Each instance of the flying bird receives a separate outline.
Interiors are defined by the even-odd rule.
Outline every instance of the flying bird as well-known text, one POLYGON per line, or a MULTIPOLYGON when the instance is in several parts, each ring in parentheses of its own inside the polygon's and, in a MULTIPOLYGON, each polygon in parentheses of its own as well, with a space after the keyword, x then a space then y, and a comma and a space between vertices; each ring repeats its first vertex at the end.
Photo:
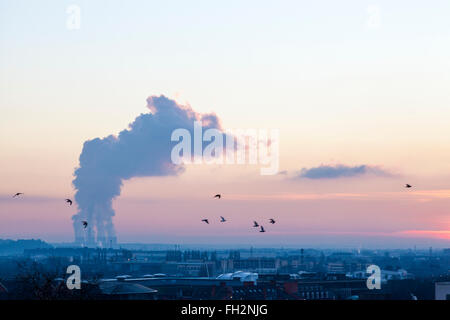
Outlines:
POLYGON ((273 219, 269 219, 269 221, 271 224, 275 224, 276 221, 273 219))
POLYGON ((14 198, 23 194, 24 193, 19 193, 21 192, 17 193, 14 195, 13 194, 13 198, 14 198))
POLYGON ((226 222, 226 219, 222 216, 219 217, 221 218, 220 222, 226 222))
POLYGON ((254 223, 253 227, 259 227, 259 225, 255 220, 254 223))
POLYGON ((82 221, 82 223, 85 229, 87 228, 88 224, 88 222, 86 221, 82 221))
POLYGON ((410 188, 413 187, 409 184, 406 184, 405 187, 406 188, 410 188))
POLYGON ((203 219, 200 221, 207 223, 205 224, 209 224, 209 223, 208 219, 203 219))
POLYGON ((260 226, 260 231, 258 232, 266 232, 263 226, 260 226))
POLYGON ((69 205, 72 205, 72 200, 70 199, 65 199, 65 202, 69 203, 69 205))
POLYGON ((221 198, 221 194, 217 194, 213 197, 216 198, 220 199, 221 198))

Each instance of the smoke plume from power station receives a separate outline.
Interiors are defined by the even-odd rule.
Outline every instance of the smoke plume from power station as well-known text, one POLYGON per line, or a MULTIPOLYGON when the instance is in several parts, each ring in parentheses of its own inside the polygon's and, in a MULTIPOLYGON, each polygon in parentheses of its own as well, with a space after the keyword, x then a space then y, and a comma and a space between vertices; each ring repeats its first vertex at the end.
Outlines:
POLYGON ((123 181, 135 177, 142 177, 178 175, 184 171, 184 166, 173 164, 171 160, 171 152, 173 145, 171 138, 172 131, 178 128, 184 128, 192 132, 195 121, 202 121, 204 129, 213 128, 220 129, 218 118, 213 114, 198 114, 188 106, 182 106, 164 96, 152 96, 147 99, 147 106, 150 112, 139 115, 130 125, 128 129, 121 131, 118 136, 110 135, 102 139, 96 138, 85 142, 79 160, 79 167, 75 170, 73 184, 76 190, 75 198, 79 211, 72 217, 76 244, 107 246, 116 244, 116 235, 113 220, 115 213, 112 206, 112 200, 120 194, 123 181), (88 225, 86 229, 82 225, 83 220, 87 221, 88 225))

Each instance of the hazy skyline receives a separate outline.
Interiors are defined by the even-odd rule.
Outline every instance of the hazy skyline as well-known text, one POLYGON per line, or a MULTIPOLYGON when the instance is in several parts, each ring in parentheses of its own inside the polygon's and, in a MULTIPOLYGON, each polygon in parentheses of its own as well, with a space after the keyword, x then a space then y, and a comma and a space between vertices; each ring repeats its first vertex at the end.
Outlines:
POLYGON ((63 198, 74 198, 73 177, 85 141, 118 134, 143 113, 147 113, 146 97, 162 94, 200 113, 215 113, 224 129, 243 128, 280 129, 280 175, 260 177, 259 166, 187 165, 184 173, 175 177, 140 177, 125 181, 121 194, 113 203, 118 242, 125 242, 289 244, 383 247, 448 246, 450 242, 450 59, 450 2, 437 0, 432 9, 420 1, 373 1, 269 2, 228 2, 222 5, 205 1, 192 3, 135 1, 132 6, 118 1, 0 1, 0 151, 0 238, 39 238, 50 241, 73 241, 72 217, 77 211, 76 204, 69 208, 63 198), (70 31, 66 26, 68 5, 80 6, 80 29, 70 31), (260 234, 250 227, 253 220, 264 222, 274 216, 278 223, 267 227, 267 234, 260 234), (213 222, 208 227, 199 222, 205 216, 213 222), (24 198, 11 199, 15 192, 25 192, 24 198), (220 214, 228 218, 227 225, 218 223, 220 214), (223 195, 222 200, 211 199, 216 192, 223 195), (415 187, 407 191, 402 187, 408 182, 415 187))

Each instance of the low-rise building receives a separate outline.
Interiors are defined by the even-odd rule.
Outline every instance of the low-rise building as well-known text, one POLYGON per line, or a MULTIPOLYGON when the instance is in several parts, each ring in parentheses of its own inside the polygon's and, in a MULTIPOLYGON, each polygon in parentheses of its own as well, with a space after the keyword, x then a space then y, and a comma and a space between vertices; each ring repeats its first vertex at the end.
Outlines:
POLYGON ((435 300, 450 300, 450 282, 436 282, 435 285, 435 300))

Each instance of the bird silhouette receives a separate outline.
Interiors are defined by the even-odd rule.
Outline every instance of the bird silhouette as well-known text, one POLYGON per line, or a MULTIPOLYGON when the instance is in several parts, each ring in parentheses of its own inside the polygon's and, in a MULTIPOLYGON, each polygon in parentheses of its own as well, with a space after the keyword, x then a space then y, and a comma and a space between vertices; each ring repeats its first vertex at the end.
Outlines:
POLYGON ((260 231, 258 232, 266 232, 263 226, 260 226, 260 231))
POLYGON ((209 224, 209 223, 208 219, 203 219, 200 221, 207 223, 205 224, 209 224))
POLYGON ((14 195, 13 194, 13 198, 17 197, 23 194, 24 193, 19 193, 21 192, 17 193, 14 195))
POLYGON ((271 224, 275 224, 276 221, 273 219, 269 219, 269 221, 271 224))
POLYGON ((221 198, 221 194, 217 194, 213 197, 216 198, 220 199, 221 198))
POLYGON ((82 223, 85 229, 87 228, 88 224, 88 222, 86 221, 82 221, 82 223))
POLYGON ((219 217, 221 218, 220 222, 226 222, 226 219, 222 216, 219 217))
POLYGON ((259 225, 255 220, 254 223, 253 227, 259 227, 259 225))
POLYGON ((413 187, 409 184, 406 184, 405 187, 406 188, 410 188, 413 187))
POLYGON ((65 199, 65 202, 69 203, 69 205, 72 205, 72 200, 70 199, 65 199))

